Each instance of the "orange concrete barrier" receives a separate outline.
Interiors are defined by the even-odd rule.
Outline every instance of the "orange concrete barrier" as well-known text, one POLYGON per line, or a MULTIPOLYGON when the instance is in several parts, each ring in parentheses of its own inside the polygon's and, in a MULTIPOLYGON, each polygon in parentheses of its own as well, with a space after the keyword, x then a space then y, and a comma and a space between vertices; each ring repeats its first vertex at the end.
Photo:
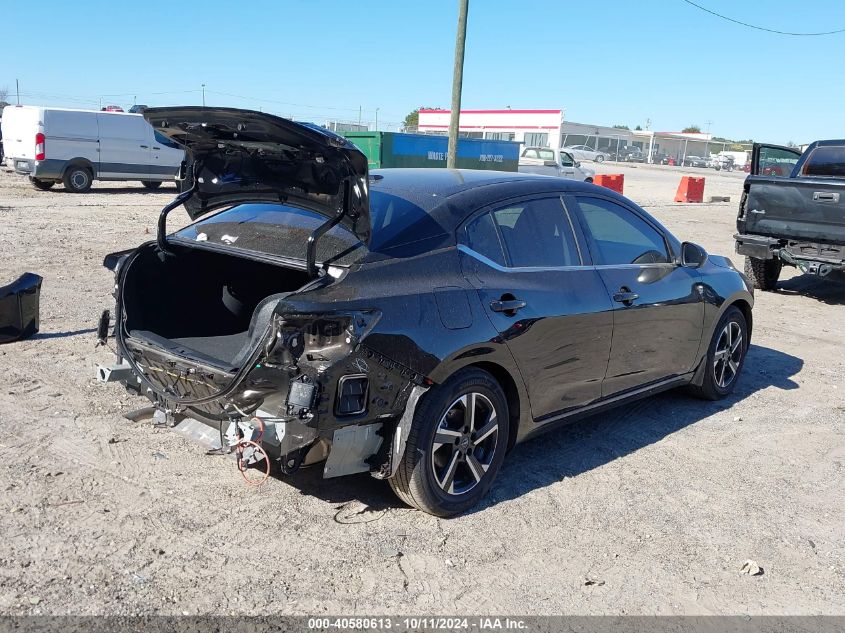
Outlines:
POLYGON ((699 203, 703 202, 705 181, 704 177, 695 177, 683 176, 681 180, 674 199, 675 202, 684 202, 699 203))
POLYGON ((602 175, 596 175, 593 180, 594 184, 610 189, 620 194, 623 194, 624 184, 624 174, 604 174, 602 175))

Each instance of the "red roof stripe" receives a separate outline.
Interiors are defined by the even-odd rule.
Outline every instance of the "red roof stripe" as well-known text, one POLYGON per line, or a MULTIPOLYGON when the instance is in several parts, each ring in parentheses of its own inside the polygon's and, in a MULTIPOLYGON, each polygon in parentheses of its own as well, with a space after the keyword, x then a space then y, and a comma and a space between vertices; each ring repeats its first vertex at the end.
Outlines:
MULTIPOLYGON (((507 109, 501 110, 461 110, 461 114, 503 114, 507 113, 520 114, 561 114, 563 110, 529 110, 507 109)), ((419 113, 432 113, 451 114, 451 110, 421 109, 420 108, 419 113)))

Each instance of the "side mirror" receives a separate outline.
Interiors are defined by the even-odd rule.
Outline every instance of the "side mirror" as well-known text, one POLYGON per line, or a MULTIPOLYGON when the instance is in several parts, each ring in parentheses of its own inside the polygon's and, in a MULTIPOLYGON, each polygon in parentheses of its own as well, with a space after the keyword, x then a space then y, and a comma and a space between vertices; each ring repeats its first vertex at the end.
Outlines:
POLYGON ((707 258, 707 252, 700 246, 691 242, 683 242, 681 249, 681 264, 686 267, 693 268, 697 268, 703 265, 707 258))
POLYGON ((579 167, 581 167, 581 163, 580 161, 575 163, 575 167, 581 168, 579 167))

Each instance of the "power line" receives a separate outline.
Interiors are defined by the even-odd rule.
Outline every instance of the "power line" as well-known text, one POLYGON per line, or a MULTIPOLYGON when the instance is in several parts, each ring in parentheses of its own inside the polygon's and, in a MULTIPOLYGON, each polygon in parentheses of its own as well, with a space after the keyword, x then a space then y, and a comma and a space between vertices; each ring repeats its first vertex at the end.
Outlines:
POLYGON ((790 32, 767 28, 751 24, 734 19, 718 13, 689 0, 681 0, 684 2, 705 12, 722 19, 748 28, 776 34, 794 36, 818 36, 838 34, 845 32, 845 28, 831 31, 821 32, 790 32))

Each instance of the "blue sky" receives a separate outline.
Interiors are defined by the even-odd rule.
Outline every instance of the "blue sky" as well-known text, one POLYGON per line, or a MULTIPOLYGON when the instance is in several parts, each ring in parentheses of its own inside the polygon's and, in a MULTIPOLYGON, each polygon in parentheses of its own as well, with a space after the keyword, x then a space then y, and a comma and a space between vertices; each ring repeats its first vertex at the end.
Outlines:
MULTIPOLYGON (((373 122, 377 114, 381 129, 395 129, 409 111, 419 106, 449 107, 458 0, 318 0, 158 2, 88 1, 69 6, 60 1, 6 2, 0 11, 3 56, 0 65, 0 89, 9 88, 9 101, 15 101, 15 79, 19 79, 23 103, 75 107, 140 103, 155 105, 200 104, 205 83, 207 104, 260 109, 320 123, 327 119, 358 120, 373 122)), ((563 108, 567 120, 595 124, 650 125, 656 131, 673 131, 694 123, 720 136, 786 143, 843 136, 845 34, 817 37, 789 37, 755 31, 718 19, 679 0, 507 0, 470 0, 463 98, 463 108, 563 108)), ((845 3, 840 0, 745 0, 697 0, 698 4, 743 21, 786 31, 824 31, 845 27, 845 3)))

